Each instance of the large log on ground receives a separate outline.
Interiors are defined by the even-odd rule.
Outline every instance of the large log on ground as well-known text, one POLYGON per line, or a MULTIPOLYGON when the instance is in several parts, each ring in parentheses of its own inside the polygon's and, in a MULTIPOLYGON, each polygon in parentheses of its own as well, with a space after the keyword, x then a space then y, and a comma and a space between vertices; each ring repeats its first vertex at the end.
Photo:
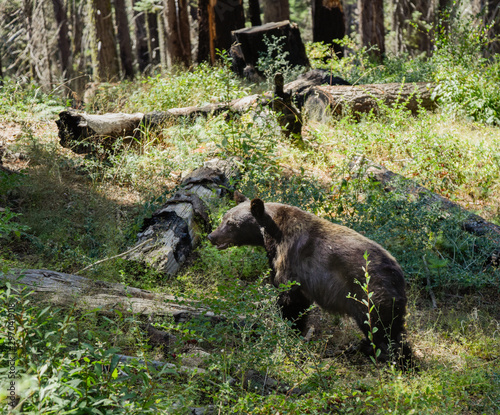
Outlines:
POLYGON ((236 163, 231 160, 221 160, 215 159, 205 163, 203 167, 195 170, 183 179, 179 189, 173 196, 144 223, 142 230, 138 235, 137 247, 125 258, 143 263, 167 275, 174 275, 200 240, 200 235, 204 232, 209 232, 211 226, 208 213, 213 207, 216 202, 226 195, 231 187, 231 181, 235 179, 239 173, 236 163))
POLYGON ((352 112, 355 116, 372 111, 379 112, 379 102, 389 106, 399 104, 403 105, 412 112, 416 112, 419 108, 434 109, 436 105, 431 96, 434 86, 427 83, 409 83, 405 84, 395 83, 387 84, 372 84, 345 86, 341 85, 329 86, 318 86, 307 89, 304 108, 310 119, 322 120, 326 117, 345 115, 352 112))
POLYGON ((42 301, 59 306, 74 306, 80 310, 90 310, 99 308, 102 313, 111 313, 115 310, 146 315, 173 316, 176 321, 182 321, 193 316, 205 315, 209 317, 214 317, 213 313, 200 308, 194 308, 180 303, 179 299, 171 295, 153 293, 149 291, 127 286, 121 284, 89 279, 85 277, 48 270, 34 270, 13 270, 4 276, 0 275, 0 279, 9 280, 17 288, 25 286, 34 291, 35 295, 39 296, 42 301))
POLYGON ((362 157, 356 157, 350 164, 350 171, 357 175, 361 174, 366 175, 372 180, 380 183, 387 190, 393 190, 397 185, 397 183, 404 183, 406 192, 418 198, 425 200, 428 205, 438 205, 442 210, 458 212, 462 218, 462 226, 465 231, 475 235, 487 237, 496 242, 500 254, 500 226, 487 221, 483 218, 466 210, 457 204, 444 197, 432 192, 414 181, 406 178, 368 160, 362 157))
POLYGON ((98 145, 110 150, 118 137, 123 137, 126 144, 140 138, 145 130, 150 130, 183 117, 191 117, 206 116, 210 114, 219 114, 224 112, 237 113, 242 113, 257 105, 261 102, 261 95, 253 95, 234 100, 228 103, 215 103, 200 107, 195 106, 180 108, 173 108, 166 111, 156 111, 149 113, 126 114, 122 113, 109 113, 101 115, 86 114, 70 108, 59 113, 59 118, 56 122, 61 146, 69 148, 75 153, 84 154, 95 152, 98 145))
MULTIPOLYGON (((273 92, 268 92, 263 95, 256 94, 230 101, 229 103, 216 103, 203 106, 195 106, 180 108, 173 108, 166 111, 156 111, 149 113, 137 113, 133 114, 111 113, 101 115, 81 113, 71 108, 61 112, 56 122, 61 146, 69 148, 76 153, 83 154, 94 152, 100 144, 106 149, 111 148, 118 138, 123 138, 125 144, 133 140, 139 141, 143 132, 159 127, 168 122, 173 122, 183 117, 193 117, 215 115, 225 112, 236 114, 242 113, 260 106, 268 106, 274 102, 273 92)), ((287 99, 293 100, 300 110, 308 90, 312 87, 324 84, 331 85, 344 85, 349 84, 342 79, 333 75, 328 71, 315 69, 305 73, 294 81, 284 85, 284 91, 287 99)))

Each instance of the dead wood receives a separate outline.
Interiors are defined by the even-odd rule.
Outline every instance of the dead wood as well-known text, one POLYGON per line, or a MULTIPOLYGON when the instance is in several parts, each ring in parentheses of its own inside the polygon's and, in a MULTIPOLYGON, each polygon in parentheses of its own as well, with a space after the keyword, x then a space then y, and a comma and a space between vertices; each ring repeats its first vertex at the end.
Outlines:
POLYGON ((394 83, 383 84, 351 85, 353 86, 339 85, 330 86, 325 85, 309 88, 305 93, 304 110, 311 119, 321 120, 332 116, 342 116, 351 113, 356 116, 373 111, 378 114, 379 108, 379 102, 389 106, 401 104, 414 113, 420 108, 431 110, 435 108, 435 101, 431 98, 433 85, 426 83, 410 83, 406 84, 394 83))
POLYGON ((137 261, 168 275, 175 274, 199 242, 201 233, 210 231, 211 227, 208 213, 220 199, 226 195, 231 189, 231 182, 240 174, 235 161, 214 159, 205 163, 203 167, 195 170, 183 179, 179 189, 168 201, 149 218, 145 221, 141 231, 138 235, 137 248, 125 257, 129 260, 137 261))
POLYGON ((170 295, 156 294, 149 291, 127 286, 121 284, 89 279, 81 276, 69 274, 48 270, 35 270, 13 270, 1 278, 8 281, 16 287, 20 288, 24 286, 31 290, 44 302, 65 307, 74 305, 79 310, 89 310, 96 309, 105 314, 113 314, 114 310, 136 314, 146 315, 173 316, 176 322, 180 322, 195 316, 205 316, 211 319, 215 315, 203 308, 196 308, 181 304, 182 300, 170 295))
POLYGON ((490 222, 479 216, 468 211, 459 205, 442 196, 435 193, 418 184, 414 181, 406 178, 368 160, 362 157, 357 157, 350 164, 350 170, 356 174, 364 174, 374 181, 379 182, 386 190, 390 191, 395 189, 398 182, 404 182, 406 186, 405 190, 407 193, 424 200, 427 204, 432 205, 436 204, 444 211, 457 211, 462 219, 462 228, 469 233, 490 238, 498 243, 500 248, 500 226, 490 222))

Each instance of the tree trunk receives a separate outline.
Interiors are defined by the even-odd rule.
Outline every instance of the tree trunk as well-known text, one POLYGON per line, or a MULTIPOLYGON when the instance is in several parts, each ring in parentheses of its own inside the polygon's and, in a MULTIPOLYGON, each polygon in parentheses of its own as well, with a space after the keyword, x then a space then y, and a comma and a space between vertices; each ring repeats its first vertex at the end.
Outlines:
POLYGON ((289 0, 264 0, 263 4, 264 14, 264 23, 285 21, 290 19, 289 0))
POLYGON ((157 65, 161 63, 161 55, 159 47, 159 32, 160 28, 158 24, 158 12, 146 12, 147 30, 148 49, 149 59, 149 63, 153 65, 157 65))
POLYGON ((164 16, 167 33, 167 45, 169 56, 170 65, 181 64, 188 68, 191 63, 191 50, 190 33, 188 9, 188 0, 164 0, 164 16))
POLYGON ((206 61, 211 60, 210 34, 209 32, 210 28, 209 23, 209 16, 210 0, 198 0, 198 41, 197 62, 200 63, 206 61))
POLYGON ((344 38, 345 34, 345 27, 344 16, 341 1, 339 0, 312 0, 313 42, 323 42, 332 45, 335 55, 339 58, 343 58, 343 47, 338 44, 331 41, 335 40, 340 40, 344 38))
POLYGON ((125 0, 114 0, 115 11, 117 26, 117 34, 119 46, 122 71, 125 78, 130 79, 134 78, 132 43, 129 29, 129 25, 125 0))
POLYGON ((117 310, 138 314, 148 315, 173 316, 176 321, 184 321, 190 316, 196 316, 208 314, 209 318, 214 315, 206 310, 179 304, 179 299, 173 296, 153 293, 149 291, 114 283, 91 279, 80 276, 42 269, 43 270, 13 270, 4 277, 16 286, 26 285, 31 290, 44 302, 60 306, 70 306, 75 305, 78 310, 91 310, 99 307, 101 313, 110 314, 117 310))
POLYGON ((89 76, 86 70, 86 59, 85 52, 82 45, 83 33, 83 24, 82 17, 84 14, 85 3, 77 4, 74 2, 70 2, 70 16, 72 16, 72 46, 73 68, 73 78, 71 81, 70 85, 73 95, 74 106, 79 108, 83 102, 83 99, 86 85, 89 80, 89 76))
MULTIPOLYGON (((148 37, 146 25, 146 19, 145 17, 146 13, 142 11, 138 11, 134 10, 135 41, 136 45, 136 55, 139 69, 140 73, 144 73, 150 63, 150 59, 148 51, 148 37)), ((133 0, 134 7, 139 0, 133 0)))
POLYGON ((346 86, 341 85, 329 86, 321 86, 313 87, 306 91, 305 98, 304 110, 310 118, 320 120, 333 116, 342 116, 351 113, 358 117, 361 114, 373 111, 378 112, 378 101, 382 101, 385 105, 403 104, 408 109, 413 112, 417 111, 419 107, 427 109, 431 109, 435 108, 435 101, 431 97, 433 87, 426 83, 411 83, 405 84, 391 83, 389 84, 381 84, 346 86))
POLYGON ((208 213, 221 198, 226 195, 231 186, 231 180, 236 178, 240 174, 236 164, 229 160, 219 160, 215 159, 205 163, 203 167, 197 169, 184 178, 177 193, 171 198, 144 223, 142 231, 138 235, 138 239, 135 250, 126 256, 127 259, 137 261, 168 275, 175 274, 191 252, 199 243, 201 234, 210 231, 210 222, 208 213))
MULTIPOLYGON (((2 47, 0 44, 0 87, 4 86, 3 85, 3 76, 2 59, 2 47)), ((1 163, 1 156, 0 158, 0 165, 1 163)))
POLYGON ((94 73, 94 80, 98 82, 107 82, 118 81, 119 77, 119 71, 118 58, 116 46, 116 40, 114 30, 111 5, 110 0, 91 0, 91 4, 95 29, 95 49, 94 54, 96 73, 94 73))
POLYGON ((488 48, 489 55, 492 57, 496 54, 500 54, 500 2, 497 0, 487 0, 487 10, 486 23, 491 25, 489 33, 489 38, 492 40, 488 48))
POLYGON ((252 27, 253 26, 258 26, 262 25, 261 14, 259 0, 249 0, 249 19, 252 27))
POLYGON ((375 59, 380 60, 385 56, 385 39, 384 16, 383 0, 358 0, 359 26, 362 46, 369 48, 377 46, 377 49, 372 49, 371 54, 375 59))
POLYGON ((69 37, 67 11, 63 0, 52 0, 56 22, 58 27, 58 48, 60 53, 61 73, 63 79, 72 79, 72 71, 70 57, 71 59, 71 45, 69 37))
MULTIPOLYGON (((243 0, 210 0, 211 7, 209 18, 209 32, 211 35, 211 41, 213 45, 210 50, 229 50, 233 42, 231 32, 245 27, 245 21, 243 4, 243 0)), ((216 58, 215 54, 211 53, 213 63, 216 58)))

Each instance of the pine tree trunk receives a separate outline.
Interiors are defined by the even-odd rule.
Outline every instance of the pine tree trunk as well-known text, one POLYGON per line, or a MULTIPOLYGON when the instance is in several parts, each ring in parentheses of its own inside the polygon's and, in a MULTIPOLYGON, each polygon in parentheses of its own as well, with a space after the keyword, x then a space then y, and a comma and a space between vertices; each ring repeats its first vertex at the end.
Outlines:
POLYGON ((70 61, 71 55, 71 45, 68 32, 68 22, 67 11, 63 0, 52 0, 56 22, 58 27, 58 48, 60 53, 61 71, 63 79, 72 79, 72 70, 70 61))
POLYGON ((198 22, 198 46, 197 57, 196 61, 199 63, 210 60, 211 56, 210 51, 210 45, 209 22, 209 14, 210 0, 198 0, 198 8, 197 12, 198 22))
POLYGON ((210 33, 215 35, 211 40, 213 43, 213 49, 226 50, 230 49, 232 42, 232 36, 231 32, 245 27, 245 21, 243 5, 243 0, 211 0, 211 6, 213 10, 213 20, 209 20, 210 33))
POLYGON ((262 25, 261 15, 260 8, 259 0, 249 0, 249 19, 252 26, 258 26, 262 25))
POLYGON ((289 0, 264 0, 263 6, 264 12, 264 23, 274 22, 278 22, 291 19, 290 18, 289 0))
POLYGON ((114 0, 115 11, 117 26, 117 31, 120 54, 120 59, 124 77, 128 79, 133 79, 134 75, 133 60, 132 43, 129 29, 129 25, 125 0, 114 0))
POLYGON ((148 35, 147 34, 148 43, 149 63, 156 65, 161 64, 161 56, 159 46, 159 30, 158 23, 157 12, 146 12, 147 25, 147 29, 148 35))
POLYGON ((164 0, 164 16, 167 35, 167 45, 169 56, 169 61, 171 66, 178 63, 182 64, 187 67, 189 67, 191 63, 191 50, 190 33, 188 9, 188 0, 164 0))
POLYGON ((313 42, 323 42, 326 44, 332 44, 336 57, 343 58, 343 47, 342 47, 336 43, 332 43, 332 40, 341 40, 345 35, 345 24, 342 6, 340 0, 312 0, 312 11, 313 33, 313 42))
POLYGON ((358 0, 359 23, 359 27, 361 38, 361 45, 369 48, 375 45, 378 49, 371 52, 374 58, 381 60, 385 53, 385 37, 383 0, 358 0))
POLYGON ((70 16, 72 16, 72 37, 73 75, 70 85, 74 95, 74 106, 78 108, 82 103, 86 85, 89 79, 86 69, 86 57, 82 46, 83 34, 83 23, 82 18, 85 5, 82 2, 79 6, 74 2, 70 2, 70 16))
MULTIPOLYGON (((136 55, 139 69, 140 73, 144 73, 150 63, 148 51, 148 36, 147 34, 145 12, 141 12, 134 10, 135 35, 136 51, 136 55)), ((139 0, 133 0, 134 7, 139 0)))
POLYGON ((110 0, 91 0, 91 3, 95 28, 95 41, 97 50, 95 51, 96 59, 95 65, 97 68, 97 73, 94 74, 94 79, 99 82, 117 81, 119 78, 119 71, 118 58, 116 46, 116 40, 114 30, 111 5, 110 0))

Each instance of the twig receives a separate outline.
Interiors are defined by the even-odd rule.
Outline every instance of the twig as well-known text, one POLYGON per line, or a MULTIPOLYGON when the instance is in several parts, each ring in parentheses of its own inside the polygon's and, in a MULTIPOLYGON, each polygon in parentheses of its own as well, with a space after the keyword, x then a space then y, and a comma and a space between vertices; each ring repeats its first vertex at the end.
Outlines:
POLYGON ((75 274, 77 275, 82 272, 99 264, 110 260, 125 256, 130 253, 140 248, 146 244, 146 243, 150 242, 154 239, 153 238, 149 238, 138 245, 122 253, 109 257, 102 259, 82 269, 75 274))
POLYGON ((422 257, 426 274, 427 288, 429 292, 431 299, 433 307, 433 309, 437 309, 437 304, 436 299, 431 286, 430 275, 430 273, 426 259, 425 253, 422 257))

